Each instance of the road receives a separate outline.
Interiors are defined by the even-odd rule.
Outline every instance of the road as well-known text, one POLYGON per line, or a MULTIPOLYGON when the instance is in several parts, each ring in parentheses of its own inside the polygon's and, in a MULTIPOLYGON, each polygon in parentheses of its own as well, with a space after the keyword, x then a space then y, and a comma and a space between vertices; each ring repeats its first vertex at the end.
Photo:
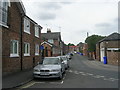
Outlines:
POLYGON ((105 65, 101 63, 98 63, 98 61, 90 60, 89 61, 86 57, 78 55, 79 54, 77 54, 73 56, 70 62, 70 68, 67 70, 66 71, 62 80, 54 79, 35 79, 28 83, 20 87, 19 88, 19 89, 28 88, 118 88, 118 68, 115 66, 109 65, 105 65))

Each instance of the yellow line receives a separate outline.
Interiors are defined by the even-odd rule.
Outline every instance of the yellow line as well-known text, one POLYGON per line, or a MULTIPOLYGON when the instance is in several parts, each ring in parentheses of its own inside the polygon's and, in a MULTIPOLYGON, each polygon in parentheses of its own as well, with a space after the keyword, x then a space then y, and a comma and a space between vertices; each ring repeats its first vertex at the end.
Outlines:
POLYGON ((29 83, 20 87, 21 88, 27 88, 34 85, 36 83, 34 82, 33 81, 29 83))

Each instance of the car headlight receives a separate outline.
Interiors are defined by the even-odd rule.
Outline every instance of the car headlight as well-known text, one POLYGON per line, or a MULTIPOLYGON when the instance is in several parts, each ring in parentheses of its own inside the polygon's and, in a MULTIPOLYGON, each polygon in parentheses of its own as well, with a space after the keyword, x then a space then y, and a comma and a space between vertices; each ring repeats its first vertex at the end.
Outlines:
POLYGON ((34 72, 39 72, 39 70, 38 69, 34 69, 34 72))
POLYGON ((51 70, 51 72, 57 72, 61 71, 57 69, 55 70, 51 70))

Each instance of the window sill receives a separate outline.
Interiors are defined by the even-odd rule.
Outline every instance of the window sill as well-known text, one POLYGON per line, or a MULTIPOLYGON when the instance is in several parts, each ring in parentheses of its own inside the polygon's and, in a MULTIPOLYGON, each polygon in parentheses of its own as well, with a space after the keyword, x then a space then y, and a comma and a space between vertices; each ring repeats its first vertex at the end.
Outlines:
POLYGON ((8 28, 10 27, 4 24, 0 23, 0 26, 7 28, 8 28))
POLYGON ((17 54, 10 54, 10 57, 19 57, 19 55, 17 54))
POLYGON ((24 54, 24 56, 30 56, 30 54, 24 54))
POLYGON ((39 36, 35 35, 35 37, 39 38, 39 36))
POLYGON ((32 33, 29 32, 24 30, 25 33, 30 34, 32 33))

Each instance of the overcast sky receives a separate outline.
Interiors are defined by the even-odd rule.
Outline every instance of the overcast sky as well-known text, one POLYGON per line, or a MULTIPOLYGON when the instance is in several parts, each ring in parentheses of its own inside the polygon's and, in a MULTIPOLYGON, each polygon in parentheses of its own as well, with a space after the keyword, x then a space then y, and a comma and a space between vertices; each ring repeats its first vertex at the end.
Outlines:
POLYGON ((22 0, 25 8, 26 10, 26 14, 32 19, 36 22, 43 27, 42 32, 42 33, 47 31, 46 27, 47 28, 49 28, 53 31, 51 32, 59 32, 61 31, 62 40, 67 44, 70 43, 78 44, 80 42, 84 42, 87 36, 87 31, 89 34, 89 36, 93 35, 93 34, 105 36, 109 35, 114 32, 118 32, 118 0, 43 0, 22 0))

